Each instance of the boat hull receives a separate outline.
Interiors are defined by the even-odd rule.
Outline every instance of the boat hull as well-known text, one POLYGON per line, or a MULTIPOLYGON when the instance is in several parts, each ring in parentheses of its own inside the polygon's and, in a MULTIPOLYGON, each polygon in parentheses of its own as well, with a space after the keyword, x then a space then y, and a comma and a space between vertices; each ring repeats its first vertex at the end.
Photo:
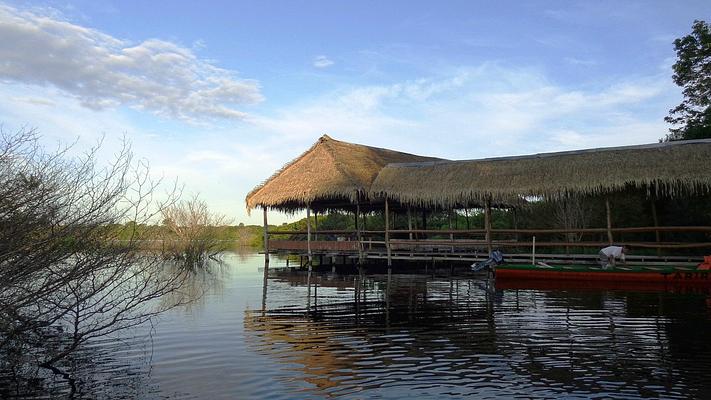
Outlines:
POLYGON ((611 269, 605 270, 584 266, 563 266, 546 268, 529 265, 501 265, 496 268, 496 279, 511 280, 523 280, 528 279, 543 280, 592 281, 623 282, 645 282, 711 285, 711 271, 705 270, 697 270, 686 267, 668 267, 655 269, 647 267, 632 267, 624 269, 611 269))

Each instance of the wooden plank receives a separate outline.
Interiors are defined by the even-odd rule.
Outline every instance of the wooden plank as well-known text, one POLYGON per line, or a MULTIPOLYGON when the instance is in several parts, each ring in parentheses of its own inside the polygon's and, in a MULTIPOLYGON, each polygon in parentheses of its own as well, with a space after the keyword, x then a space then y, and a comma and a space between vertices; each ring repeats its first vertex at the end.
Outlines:
MULTIPOLYGON (((325 234, 335 234, 354 235, 358 232, 354 230, 321 230, 317 231, 312 229, 312 233, 325 234)), ((277 235, 308 234, 308 231, 302 231, 296 230, 292 231, 284 230, 277 230, 279 229, 270 231, 270 235, 277 235)))
POLYGON ((331 251, 354 251, 358 250, 358 241, 312 241, 308 243, 305 241, 279 240, 271 240, 270 245, 272 250, 304 250, 308 252, 310 247, 311 252, 324 250, 331 251))

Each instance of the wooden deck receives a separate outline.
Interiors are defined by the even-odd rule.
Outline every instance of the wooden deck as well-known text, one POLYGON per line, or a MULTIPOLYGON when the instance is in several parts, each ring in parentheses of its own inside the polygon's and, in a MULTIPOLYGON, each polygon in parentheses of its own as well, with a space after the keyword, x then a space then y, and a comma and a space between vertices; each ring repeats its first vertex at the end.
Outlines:
MULTIPOLYGON (((268 252, 274 254, 285 254, 316 258, 322 263, 329 263, 334 258, 353 263, 406 261, 421 262, 476 262, 488 258, 489 248, 500 249, 504 254, 507 262, 536 264, 542 262, 550 264, 595 264, 599 261, 595 250, 611 245, 609 241, 600 240, 606 237, 608 229, 560 229, 490 230, 490 236, 486 237, 486 230, 400 230, 378 231, 272 231, 268 233, 268 252), (559 240, 567 233, 579 233, 584 240, 576 242, 559 240)), ((703 261, 703 256, 711 253, 711 227, 636 227, 611 229, 618 239, 612 243, 628 247, 627 262, 638 265, 659 266, 671 265, 682 266, 695 266, 703 261), (696 240, 684 242, 674 241, 642 241, 644 234, 652 233, 657 237, 664 232, 691 234, 696 240)))

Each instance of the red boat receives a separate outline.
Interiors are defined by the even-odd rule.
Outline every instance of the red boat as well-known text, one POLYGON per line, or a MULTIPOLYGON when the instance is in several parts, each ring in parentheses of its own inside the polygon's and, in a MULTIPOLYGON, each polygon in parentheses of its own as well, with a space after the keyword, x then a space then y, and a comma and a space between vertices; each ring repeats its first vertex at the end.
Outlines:
POLYGON ((697 267, 667 266, 645 266, 621 265, 608 269, 604 269, 594 265, 555 265, 541 264, 537 265, 525 264, 506 264, 496 267, 496 280, 558 280, 588 282, 597 282, 601 281, 614 282, 678 283, 698 285, 711 285, 711 270, 709 270, 709 259, 697 267))

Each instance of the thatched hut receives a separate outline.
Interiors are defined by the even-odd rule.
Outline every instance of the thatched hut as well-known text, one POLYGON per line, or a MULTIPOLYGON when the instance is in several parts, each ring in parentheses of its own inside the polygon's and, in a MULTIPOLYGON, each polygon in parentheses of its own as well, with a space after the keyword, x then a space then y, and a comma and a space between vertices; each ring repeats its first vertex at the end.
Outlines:
POLYGON ((335 140, 324 134, 314 145, 301 155, 284 166, 263 183, 251 191, 246 198, 247 210, 259 207, 291 212, 309 207, 316 210, 337 209, 347 209, 367 198, 367 194, 373 181, 384 166, 393 163, 434 161, 439 159, 335 140))
MULTIPOLYGON (((463 234, 484 234, 483 240, 466 243, 486 247, 489 255, 495 244, 510 246, 529 246, 529 242, 495 242, 494 234, 525 233, 551 234, 545 230, 521 231, 517 229, 496 231, 492 227, 492 207, 515 207, 533 197, 551 200, 577 196, 598 195, 605 198, 607 228, 584 229, 588 233, 607 233, 607 242, 586 242, 584 246, 595 247, 614 243, 613 233, 626 228, 613 228, 609 194, 632 190, 642 191, 655 196, 683 196, 711 193, 711 139, 550 153, 521 156, 458 161, 449 161, 338 141, 324 135, 307 151, 289 163, 249 194, 246 199, 248 209, 263 207, 265 255, 267 263, 269 250, 268 209, 291 212, 307 209, 306 245, 291 240, 275 244, 275 248, 305 251, 310 267, 314 249, 332 252, 357 252, 359 263, 366 257, 363 238, 363 227, 358 221, 363 212, 382 210, 384 219, 383 241, 368 242, 368 249, 373 244, 384 243, 388 265, 392 262, 391 230, 396 235, 408 234, 408 239, 396 238, 399 245, 426 246, 427 252, 441 256, 437 240, 422 240, 412 234, 430 234, 426 227, 426 214, 434 208, 448 212, 450 225, 447 257, 456 251, 452 219, 456 209, 480 207, 484 210, 484 229, 476 232, 468 230, 463 234), (355 213, 355 242, 312 241, 310 211, 320 212, 329 210, 349 210, 355 213), (391 211, 407 211, 408 230, 393 231, 391 211), (422 229, 412 229, 412 211, 421 212, 423 220, 422 229)), ((660 231, 671 228, 658 226, 655 206, 652 200, 653 227, 635 227, 634 232, 653 232, 656 238, 654 243, 634 243, 635 247, 660 247, 660 231)), ((696 248, 709 243, 668 243, 665 248, 696 248)), ((707 232, 709 227, 673 227, 674 231, 707 232)), ((568 241, 537 244, 548 246, 568 245, 568 241)), ((560 232, 577 232, 581 230, 567 227, 560 232)), ((374 253, 374 259, 383 256, 374 253)))
POLYGON ((603 194, 623 190, 630 187, 642 189, 651 194, 674 196, 683 193, 705 193, 711 189, 711 139, 609 148, 605 148, 475 160, 414 162, 391 164, 382 169, 370 187, 369 196, 373 198, 387 198, 399 203, 417 207, 433 207, 445 209, 481 204, 488 200, 493 204, 509 204, 517 198, 536 196, 548 198, 559 198, 574 194, 603 194))

